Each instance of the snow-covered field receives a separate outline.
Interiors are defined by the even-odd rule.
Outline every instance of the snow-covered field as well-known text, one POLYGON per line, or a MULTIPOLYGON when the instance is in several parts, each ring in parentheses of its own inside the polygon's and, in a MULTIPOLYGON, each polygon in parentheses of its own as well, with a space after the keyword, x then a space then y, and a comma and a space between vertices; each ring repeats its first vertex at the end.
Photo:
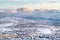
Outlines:
MULTIPOLYGON (((0 39, 3 40, 60 40, 60 15, 58 11, 56 12, 55 13, 52 9, 53 13, 51 12, 47 12, 52 10, 44 10, 44 12, 41 12, 41 9, 40 11, 26 12, 22 12, 18 13, 18 12, 14 14, 10 13, 6 13, 2 12, 0 14, 0 39), (28 15, 28 13, 29 13, 29 14, 28 15)), ((56 11, 56 10, 55 9, 55 11, 56 11)))

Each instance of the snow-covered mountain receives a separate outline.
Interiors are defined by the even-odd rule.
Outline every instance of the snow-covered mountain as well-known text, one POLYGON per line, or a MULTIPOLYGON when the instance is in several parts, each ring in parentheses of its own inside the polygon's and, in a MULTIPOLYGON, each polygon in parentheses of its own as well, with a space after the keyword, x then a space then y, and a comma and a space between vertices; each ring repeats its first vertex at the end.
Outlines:
POLYGON ((32 11, 27 12, 29 11, 22 11, 26 9, 19 9, 20 12, 17 12, 13 14, 13 13, 0 12, 0 27, 8 27, 9 26, 10 27, 17 26, 15 27, 20 26, 22 27, 22 25, 27 26, 25 25, 30 25, 28 26, 33 25, 34 27, 34 24, 38 24, 47 25, 60 26, 60 10, 44 10, 36 9, 32 11))

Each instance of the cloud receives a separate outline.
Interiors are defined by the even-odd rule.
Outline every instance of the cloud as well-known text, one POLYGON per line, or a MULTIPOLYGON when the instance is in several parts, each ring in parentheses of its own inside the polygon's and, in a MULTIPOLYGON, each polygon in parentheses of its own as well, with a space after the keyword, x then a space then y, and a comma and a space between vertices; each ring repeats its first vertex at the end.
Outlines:
POLYGON ((58 3, 55 1, 49 1, 51 2, 46 2, 49 3, 58 3))
POLYGON ((22 6, 24 7, 28 7, 26 8, 30 7, 35 8, 39 8, 50 9, 59 9, 60 7, 60 3, 36 3, 34 4, 26 4, 22 6))
POLYGON ((21 1, 28 2, 31 0, 6 0, 9 1, 14 1, 12 2, 17 1, 15 2, 19 1, 17 2, 21 1))
POLYGON ((10 1, 22 1, 20 0, 7 0, 10 1))

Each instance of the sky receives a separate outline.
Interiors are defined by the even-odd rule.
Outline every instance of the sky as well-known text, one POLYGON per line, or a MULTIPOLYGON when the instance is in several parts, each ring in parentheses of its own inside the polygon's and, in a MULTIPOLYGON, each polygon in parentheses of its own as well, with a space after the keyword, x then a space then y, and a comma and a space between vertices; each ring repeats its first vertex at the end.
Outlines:
POLYGON ((60 9, 60 0, 0 0, 0 9, 4 9, 8 8, 9 9, 22 8, 28 8, 41 9, 60 9))

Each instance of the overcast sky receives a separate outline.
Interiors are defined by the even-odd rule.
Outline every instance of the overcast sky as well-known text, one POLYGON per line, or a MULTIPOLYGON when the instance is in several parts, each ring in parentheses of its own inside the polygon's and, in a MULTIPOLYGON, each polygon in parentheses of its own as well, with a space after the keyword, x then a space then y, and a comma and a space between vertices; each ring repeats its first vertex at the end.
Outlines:
POLYGON ((52 9, 59 9, 60 7, 60 0, 0 0, 0 7, 1 9, 10 8, 39 8, 52 9))

